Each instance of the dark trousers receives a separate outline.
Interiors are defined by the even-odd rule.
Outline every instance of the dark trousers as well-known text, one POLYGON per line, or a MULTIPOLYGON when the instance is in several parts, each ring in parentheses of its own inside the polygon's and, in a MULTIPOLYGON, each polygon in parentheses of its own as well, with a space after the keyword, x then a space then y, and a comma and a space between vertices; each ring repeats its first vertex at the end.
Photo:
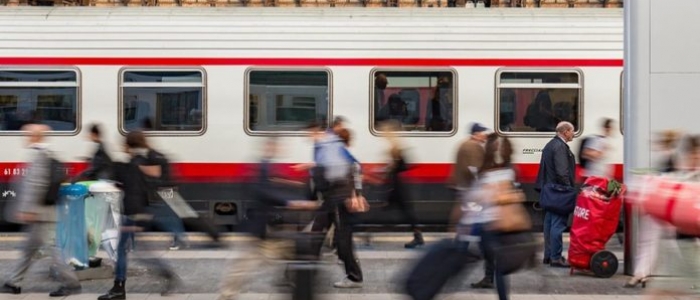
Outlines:
POLYGON ((417 230, 417 220, 414 213, 412 205, 406 201, 402 200, 398 200, 390 203, 390 207, 397 209, 401 214, 404 220, 410 224, 412 230, 415 231, 417 230))
POLYGON ((543 227, 544 239, 544 258, 550 258, 553 262, 562 258, 563 244, 563 233, 567 227, 568 216, 564 216, 550 212, 545 212, 545 218, 543 227))
POLYGON ((504 274, 503 274, 495 267, 496 257, 496 251, 495 249, 499 247, 498 232, 495 232, 486 230, 482 230, 481 241, 480 245, 484 255, 486 267, 487 276, 494 276, 497 292, 500 300, 508 300, 508 284, 504 274), (491 275, 488 275, 489 269, 490 268, 491 275))
MULTIPOLYGON (((353 234, 353 216, 346 209, 344 205, 345 200, 350 197, 351 186, 347 184, 332 185, 328 192, 322 194, 324 202, 321 208, 317 213, 312 228, 312 232, 322 232, 328 230, 335 219, 336 235, 335 239, 337 244, 338 257, 344 264, 347 278, 356 282, 363 282, 363 277, 361 267, 354 251, 353 234)), ((315 248, 316 253, 320 253, 322 242, 321 240, 315 248)))
MULTIPOLYGON (((115 271, 115 280, 120 281, 125 281, 127 274, 127 244, 129 240, 134 238, 134 232, 129 230, 127 231, 122 230, 119 238, 117 250, 117 259, 115 271)), ((164 263, 161 259, 149 259, 144 261, 144 262, 155 268, 160 276, 171 277, 173 273, 168 265, 164 263)), ((123 215, 121 227, 132 227, 134 226, 145 227, 147 222, 136 222, 131 218, 123 215)))

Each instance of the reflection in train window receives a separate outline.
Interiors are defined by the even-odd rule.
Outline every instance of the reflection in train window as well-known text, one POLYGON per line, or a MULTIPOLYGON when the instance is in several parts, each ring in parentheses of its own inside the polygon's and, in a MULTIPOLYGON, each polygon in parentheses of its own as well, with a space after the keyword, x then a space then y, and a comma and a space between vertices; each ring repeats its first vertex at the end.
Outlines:
POLYGON ((456 101, 454 85, 455 75, 450 71, 385 71, 379 70, 374 73, 372 107, 374 122, 374 131, 378 130, 377 125, 385 120, 396 120, 402 123, 404 131, 417 132, 427 131, 436 132, 452 132, 455 126, 455 105, 456 101))
POLYGON ((308 124, 313 121, 323 124, 327 123, 330 112, 329 88, 330 84, 328 71, 322 70, 297 71, 288 70, 253 70, 248 73, 248 130, 253 131, 300 131, 308 124))
POLYGON ((122 93, 121 101, 122 119, 122 130, 127 131, 138 129, 149 131, 176 132, 193 132, 197 133, 203 130, 205 122, 204 118, 206 114, 204 110, 204 73, 200 70, 129 70, 123 72, 121 85, 122 93))
POLYGON ((73 132, 77 130, 79 105, 78 96, 79 81, 77 72, 73 70, 16 70, 0 69, 0 131, 19 131, 24 124, 39 122, 49 126, 55 131, 73 132))
POLYGON ((557 124, 562 121, 572 122, 577 132, 581 129, 579 125, 582 86, 580 73, 573 71, 525 71, 521 72, 508 70, 499 73, 497 80, 498 100, 498 111, 497 120, 500 131, 504 133, 512 132, 516 133, 531 132, 554 132, 557 124))

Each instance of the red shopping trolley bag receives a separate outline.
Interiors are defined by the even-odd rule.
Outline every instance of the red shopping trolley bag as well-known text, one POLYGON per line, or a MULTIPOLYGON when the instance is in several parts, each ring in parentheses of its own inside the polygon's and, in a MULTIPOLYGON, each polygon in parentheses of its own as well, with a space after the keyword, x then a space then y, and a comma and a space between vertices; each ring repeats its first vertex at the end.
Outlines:
POLYGON ((618 227, 622 202, 621 195, 624 188, 619 185, 609 187, 609 180, 601 177, 590 177, 586 181, 582 190, 578 196, 574 212, 573 222, 570 233, 569 262, 572 268, 587 270, 592 270, 597 276, 604 277, 612 276, 617 270, 617 258, 611 253, 604 250, 606 244, 618 227), (600 261, 592 262, 592 257, 598 254, 600 261))

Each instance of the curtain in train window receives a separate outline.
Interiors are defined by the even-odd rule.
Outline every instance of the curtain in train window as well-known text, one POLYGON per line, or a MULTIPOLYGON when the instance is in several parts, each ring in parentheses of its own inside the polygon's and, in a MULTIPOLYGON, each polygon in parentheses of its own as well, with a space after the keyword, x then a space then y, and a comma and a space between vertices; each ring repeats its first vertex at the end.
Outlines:
POLYGON ((401 123, 404 131, 419 132, 423 131, 438 132, 452 132, 455 126, 456 102, 453 73, 446 71, 377 71, 374 75, 372 106, 374 120, 373 125, 375 130, 380 130, 378 125, 387 120, 395 120, 401 123))
POLYGON ((578 132, 580 128, 580 112, 582 86, 579 73, 571 71, 552 72, 527 71, 523 72, 508 71, 499 73, 497 86, 498 90, 498 109, 497 120, 500 132, 512 132, 516 133, 529 132, 553 132, 559 122, 566 121, 571 122, 578 132))
POLYGON ((204 127, 204 83, 202 71, 183 71, 179 70, 167 71, 149 71, 127 71, 123 73, 122 90, 122 122, 123 130, 128 131, 138 129, 150 131, 175 132, 201 132, 204 127))
POLYGON ((37 122, 50 126, 53 131, 60 131, 71 132, 77 130, 78 116, 78 90, 79 86, 77 72, 70 70, 12 70, 2 69, 0 73, 0 131, 19 131, 23 125, 30 123, 37 122))
POLYGON ((253 70, 248 73, 248 89, 249 95, 248 104, 248 130, 253 131, 300 131, 308 124, 313 121, 326 125, 330 111, 329 72, 317 70, 302 71, 282 70, 253 70))

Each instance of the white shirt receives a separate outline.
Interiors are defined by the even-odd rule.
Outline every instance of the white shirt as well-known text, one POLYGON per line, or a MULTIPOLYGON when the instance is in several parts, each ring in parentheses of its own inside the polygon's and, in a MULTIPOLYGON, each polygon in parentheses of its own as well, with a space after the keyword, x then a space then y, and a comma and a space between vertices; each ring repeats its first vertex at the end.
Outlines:
POLYGON ((495 196, 492 191, 482 188, 486 185, 502 181, 507 181, 514 182, 516 174, 512 169, 507 168, 488 171, 482 174, 478 180, 466 195, 462 199, 462 209, 464 213, 460 223, 465 224, 487 223, 493 221, 498 217, 497 210, 493 207, 492 202, 495 196))
POLYGON ((608 137, 593 136, 586 144, 585 148, 600 152, 601 156, 596 160, 590 160, 586 168, 582 174, 587 177, 594 176, 600 177, 611 178, 613 174, 612 168, 609 159, 609 155, 611 148, 608 137))

